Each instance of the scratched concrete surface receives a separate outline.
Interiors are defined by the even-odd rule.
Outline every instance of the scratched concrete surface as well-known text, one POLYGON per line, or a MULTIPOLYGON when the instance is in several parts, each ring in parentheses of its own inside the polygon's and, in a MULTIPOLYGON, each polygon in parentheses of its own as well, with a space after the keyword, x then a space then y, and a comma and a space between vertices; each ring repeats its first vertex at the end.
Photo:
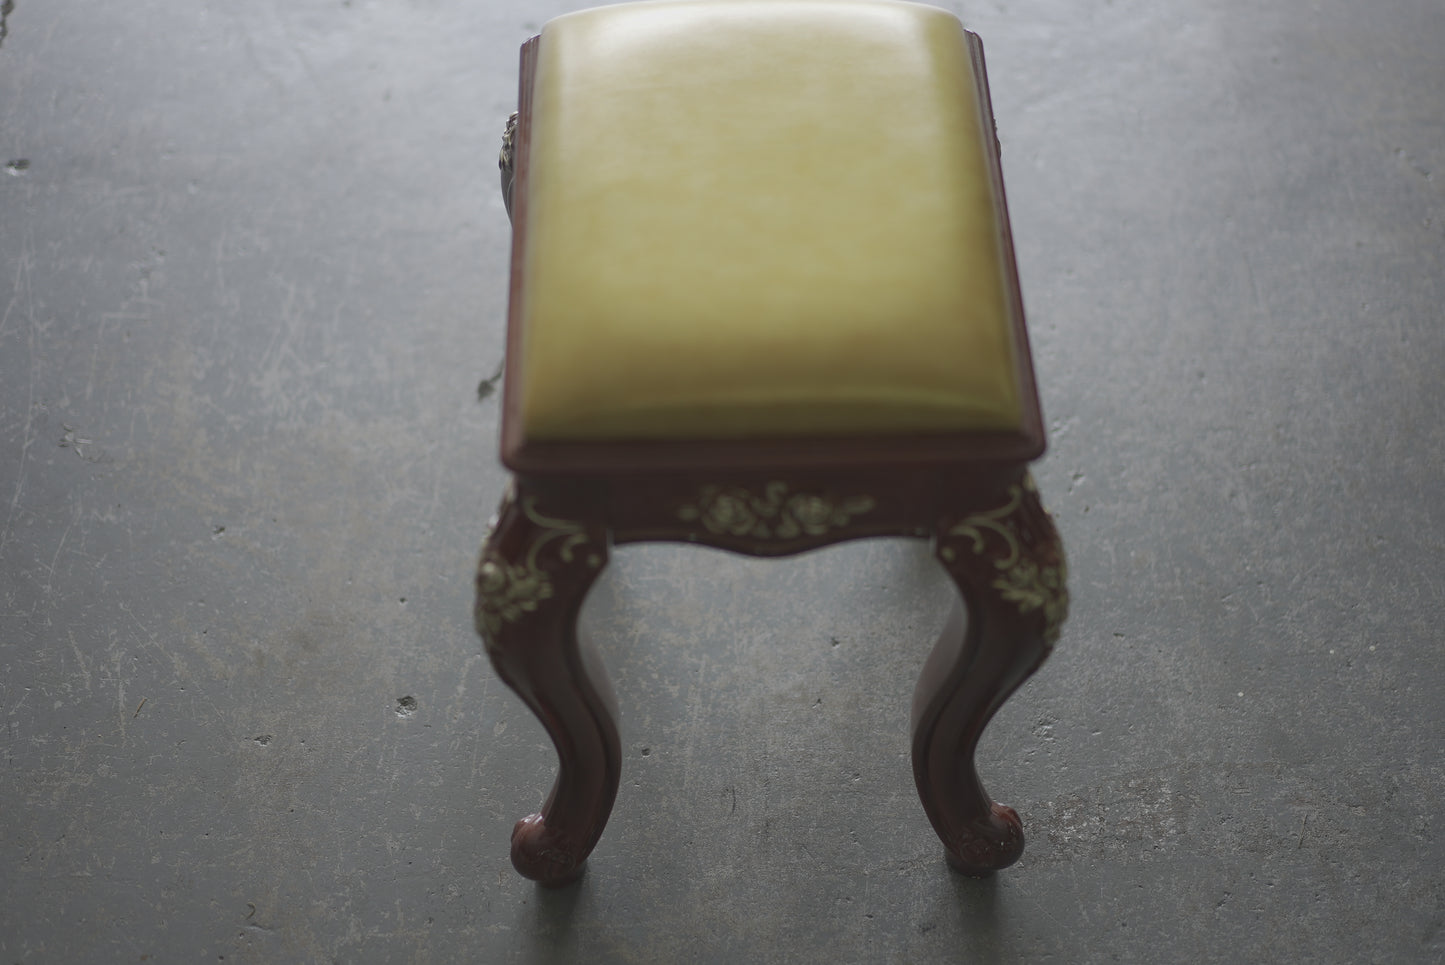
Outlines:
POLYGON ((589 604, 624 706, 625 775, 616 814, 579 888, 544 894, 509 871, 506 837, 551 781, 552 755, 541 729, 493 676, 469 627, 470 573, 485 520, 505 484, 494 457, 496 405, 475 390, 499 360, 508 233, 492 167, 499 127, 513 100, 516 45, 574 0, 256 0, 6 1, 0 50, 0 853, 0 962, 332 962, 1438 961, 1445 957, 1445 852, 1441 843, 1445 454, 1445 9, 1436 1, 1003 0, 954 6, 986 40, 1024 284, 1053 448, 1036 473, 1071 550, 1075 610, 1056 656, 999 716, 980 757, 990 789, 1024 813, 1031 844, 1020 865, 982 884, 950 875, 914 798, 906 754, 906 701, 945 604, 937 573, 918 546, 872 541, 778 562, 668 546, 625 550, 589 604))

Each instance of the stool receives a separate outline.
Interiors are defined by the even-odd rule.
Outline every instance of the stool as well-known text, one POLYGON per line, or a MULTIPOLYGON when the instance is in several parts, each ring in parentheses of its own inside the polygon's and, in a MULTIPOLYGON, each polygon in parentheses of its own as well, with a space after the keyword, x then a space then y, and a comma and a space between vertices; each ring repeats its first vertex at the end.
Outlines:
POLYGON ((974 769, 974 750, 987 721, 1048 655, 1067 612, 1063 551, 1026 468, 1044 450, 1044 432, 1025 332, 980 41, 941 9, 884 0, 658 0, 581 11, 551 21, 522 47, 519 107, 504 136, 501 180, 514 230, 500 452, 514 479, 486 538, 476 579, 476 623, 496 671, 543 723, 560 757, 557 778, 540 811, 516 823, 511 858, 520 874, 554 887, 575 880, 602 833, 620 783, 621 751, 614 694, 577 614, 615 544, 678 540, 759 556, 784 556, 849 539, 890 536, 928 539, 960 595, 917 684, 912 710, 912 759, 919 796, 955 870, 980 876, 1012 864, 1024 848, 1019 815, 989 798, 974 769))

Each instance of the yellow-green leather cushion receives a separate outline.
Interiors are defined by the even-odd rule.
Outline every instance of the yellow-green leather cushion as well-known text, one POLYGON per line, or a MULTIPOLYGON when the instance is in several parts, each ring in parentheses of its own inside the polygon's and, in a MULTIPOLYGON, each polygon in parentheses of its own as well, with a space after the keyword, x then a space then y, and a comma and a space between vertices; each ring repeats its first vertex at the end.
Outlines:
POLYGON ((524 437, 544 441, 902 433, 1019 427, 1021 406, 997 208, 985 155, 994 145, 985 127, 964 30, 956 17, 933 7, 881 0, 664 0, 592 9, 554 19, 542 30, 533 90, 516 316, 523 327, 517 394, 524 437))

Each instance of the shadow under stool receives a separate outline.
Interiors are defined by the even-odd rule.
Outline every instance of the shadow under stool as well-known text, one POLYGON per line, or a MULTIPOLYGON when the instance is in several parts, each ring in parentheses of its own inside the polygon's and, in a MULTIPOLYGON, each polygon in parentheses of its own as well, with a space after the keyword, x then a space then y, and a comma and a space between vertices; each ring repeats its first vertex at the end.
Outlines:
POLYGON ((677 540, 759 556, 785 556, 857 537, 926 538, 959 592, 951 616, 922 670, 912 705, 912 760, 919 796, 954 869, 980 876, 1014 863, 1024 848, 1019 815, 988 797, 974 768, 975 747, 990 718, 1047 656, 1068 610, 1063 551, 1027 470, 1045 443, 1012 249, 981 43, 948 12, 884 0, 661 0, 586 10, 550 21, 522 49, 519 107, 505 134, 501 172, 513 233, 501 451, 514 479, 488 534, 477 573, 476 622, 496 671, 543 723, 560 757, 557 778, 540 811, 516 823, 511 858, 519 873, 550 886, 574 882, 603 832, 619 786, 622 759, 614 694, 577 614, 615 544, 677 540))

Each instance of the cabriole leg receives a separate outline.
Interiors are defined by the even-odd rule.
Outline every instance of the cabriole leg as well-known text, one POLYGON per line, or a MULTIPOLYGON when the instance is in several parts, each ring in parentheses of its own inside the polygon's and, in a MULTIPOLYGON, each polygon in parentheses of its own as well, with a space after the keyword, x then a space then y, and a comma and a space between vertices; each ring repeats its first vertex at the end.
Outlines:
POLYGON ((478 566, 475 619, 494 669, 541 721, 555 745, 560 763, 556 780, 540 812, 521 819, 513 829, 511 858, 520 874, 549 886, 563 886, 580 878, 585 860, 598 842, 611 811, 620 781, 621 753, 614 697, 602 664, 576 624, 582 601, 607 561, 607 537, 604 528, 550 517, 538 509, 538 498, 524 487, 504 498, 478 566))
POLYGON ((1040 503, 1031 479, 1027 475, 1001 492, 993 509, 945 517, 937 532, 936 553, 961 594, 916 686, 912 718, 912 749, 915 779, 925 811, 945 845, 949 862, 958 871, 979 877, 1008 866, 1020 857, 1024 844, 1021 821, 1014 810, 991 800, 978 777, 973 759, 981 733, 1008 697, 1041 665, 1053 646, 1067 612, 1066 567, 1056 530, 1040 503))

